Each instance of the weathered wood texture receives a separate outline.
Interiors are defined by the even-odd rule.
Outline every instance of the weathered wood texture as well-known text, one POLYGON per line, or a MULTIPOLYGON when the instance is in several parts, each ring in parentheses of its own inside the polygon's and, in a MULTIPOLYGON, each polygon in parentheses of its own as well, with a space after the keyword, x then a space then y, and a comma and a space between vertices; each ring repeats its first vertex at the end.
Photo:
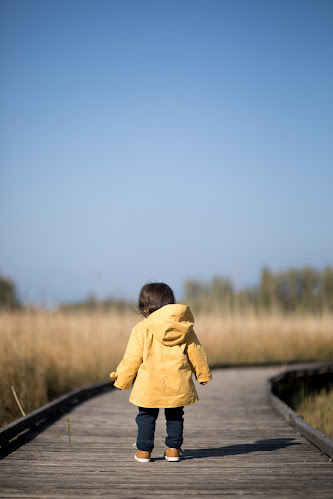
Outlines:
POLYGON ((0 430, 0 446, 4 446, 13 438, 25 430, 30 428, 44 420, 54 415, 65 412, 65 411, 70 409, 70 406, 95 395, 113 389, 113 384, 109 381, 107 381, 74 390, 33 411, 25 416, 9 424, 0 430))
POLYGON ((0 463, 0 497, 35 498, 83 497, 134 498, 167 498, 190 497, 194 498, 241 497, 333 498, 333 464, 328 457, 302 437, 271 407, 266 388, 267 378, 277 372, 277 368, 214 370, 214 380, 205 386, 198 386, 200 402, 185 409, 184 458, 180 463, 169 463, 163 459, 165 425, 162 410, 157 425, 153 463, 139 464, 133 458, 134 451, 130 446, 136 440, 135 407, 128 402, 128 392, 113 391, 96 397, 78 406, 69 414, 72 433, 72 447, 68 447, 67 420, 64 416, 39 433, 29 432, 13 442, 10 450, 0 463))

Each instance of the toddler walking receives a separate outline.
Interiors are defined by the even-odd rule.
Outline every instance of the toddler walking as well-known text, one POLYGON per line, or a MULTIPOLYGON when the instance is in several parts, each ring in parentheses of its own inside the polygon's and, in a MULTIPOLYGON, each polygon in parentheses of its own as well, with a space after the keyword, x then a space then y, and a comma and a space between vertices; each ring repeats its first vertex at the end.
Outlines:
POLYGON ((145 319, 138 323, 133 329, 123 358, 116 370, 110 374, 110 378, 115 381, 114 386, 120 389, 129 389, 135 379, 129 400, 140 409, 135 421, 138 427, 136 460, 144 463, 149 462, 154 445, 155 424, 161 407, 165 412, 167 436, 165 442, 165 459, 172 462, 180 460, 183 437, 183 407, 199 401, 192 377, 192 371, 200 384, 204 385, 212 379, 205 353, 193 329, 194 318, 188 306, 175 303, 174 295, 170 287, 163 283, 151 283, 144 286, 140 291, 138 306, 145 319))

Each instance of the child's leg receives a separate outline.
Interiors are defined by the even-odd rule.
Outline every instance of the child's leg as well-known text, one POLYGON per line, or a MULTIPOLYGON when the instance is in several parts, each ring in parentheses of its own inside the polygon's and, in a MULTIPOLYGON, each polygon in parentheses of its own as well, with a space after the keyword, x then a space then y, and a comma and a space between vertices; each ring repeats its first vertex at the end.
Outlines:
POLYGON ((151 451, 154 447, 154 437, 156 421, 159 413, 159 408, 145 408, 139 407, 139 412, 136 418, 136 422, 138 426, 137 447, 139 450, 146 451, 151 451))
POLYGON ((172 448, 179 449, 183 442, 183 421, 184 423, 183 414, 184 414, 183 407, 176 408, 166 408, 165 411, 167 435, 165 443, 167 447, 172 448))

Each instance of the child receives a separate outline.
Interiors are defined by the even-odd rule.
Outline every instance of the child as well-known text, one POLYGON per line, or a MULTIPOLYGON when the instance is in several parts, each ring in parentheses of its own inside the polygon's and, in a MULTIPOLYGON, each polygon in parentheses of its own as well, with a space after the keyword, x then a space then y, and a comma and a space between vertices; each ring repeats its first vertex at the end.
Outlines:
POLYGON ((188 306, 175 303, 174 295, 170 287, 163 283, 151 283, 144 286, 140 293, 138 306, 145 319, 138 323, 133 329, 123 358, 116 371, 110 374, 111 379, 115 381, 114 386, 120 389, 129 389, 136 375, 136 377, 129 400, 140 409, 136 419, 138 428, 136 461, 149 462, 154 443, 155 424, 160 408, 165 408, 166 427, 167 431, 165 458, 169 461, 179 461, 183 439, 183 407, 198 401, 198 396, 192 378, 192 371, 202 386, 212 379, 205 353, 193 329, 194 318, 188 306))

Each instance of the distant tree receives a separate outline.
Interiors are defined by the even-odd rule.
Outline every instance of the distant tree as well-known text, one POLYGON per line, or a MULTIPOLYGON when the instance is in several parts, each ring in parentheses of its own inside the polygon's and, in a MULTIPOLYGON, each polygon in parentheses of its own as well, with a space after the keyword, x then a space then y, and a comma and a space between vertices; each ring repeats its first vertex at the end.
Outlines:
POLYGON ((211 294, 210 292, 212 303, 215 309, 218 308, 226 310, 230 310, 233 303, 233 287, 230 279, 222 277, 215 277, 212 281, 211 290, 211 294))
POLYGON ((211 308, 212 303, 211 296, 211 287, 202 281, 188 280, 185 283, 185 301, 190 305, 196 308, 196 310, 200 310, 204 309, 211 308))
POLYGON ((271 271, 266 267, 262 270, 260 283, 259 288, 259 306, 266 309, 271 309, 275 300, 275 283, 274 277, 271 271))
POLYGON ((15 284, 9 279, 3 276, 0 276, 0 309, 14 309, 19 308, 20 305, 17 297, 15 284))
POLYGON ((286 271, 278 273, 274 276, 275 292, 275 297, 280 309, 286 312, 300 311, 315 312, 322 310, 322 301, 323 303, 321 284, 321 273, 310 267, 305 267, 300 269, 290 269, 286 271))
POLYGON ((107 298, 103 300, 97 299, 94 294, 90 294, 87 298, 82 301, 78 302, 66 303, 60 303, 59 308, 62 312, 81 311, 88 311, 92 312, 101 311, 108 311, 113 310, 120 311, 135 310, 136 306, 133 302, 127 300, 115 299, 111 297, 107 298))
POLYGON ((300 298, 301 290, 302 290, 301 283, 301 279, 299 271, 294 269, 290 269, 287 273, 287 280, 288 298, 286 301, 286 309, 289 311, 296 311, 300 298))
POLYGON ((246 288, 240 290, 234 294, 234 302, 235 304, 234 309, 240 311, 240 312, 257 311, 259 306, 259 294, 257 288, 246 288))
POLYGON ((313 311, 317 311, 318 307, 320 287, 320 274, 315 270, 309 267, 302 268, 301 275, 302 288, 301 299, 301 308, 305 310, 313 311))
POLYGON ((329 310, 333 310, 333 268, 329 266, 327 266, 321 276, 321 281, 320 285, 321 291, 321 298, 324 309, 325 308, 329 310))

